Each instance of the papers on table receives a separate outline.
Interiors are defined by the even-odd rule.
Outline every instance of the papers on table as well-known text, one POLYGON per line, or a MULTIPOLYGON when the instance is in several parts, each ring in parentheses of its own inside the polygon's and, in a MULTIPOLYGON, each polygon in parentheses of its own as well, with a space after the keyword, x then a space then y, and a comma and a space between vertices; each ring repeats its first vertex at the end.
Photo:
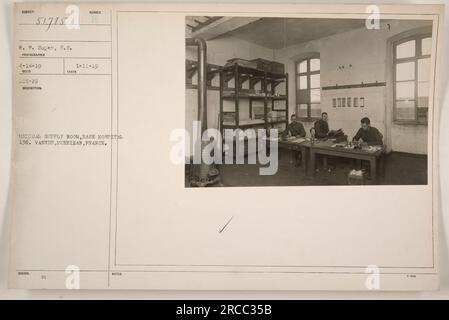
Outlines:
POLYGON ((353 149, 354 147, 355 146, 348 145, 344 142, 345 143, 336 143, 331 146, 334 147, 342 147, 346 149, 353 149))
POLYGON ((292 140, 289 141, 296 143, 301 143, 306 141, 306 139, 302 138, 296 138, 292 140))
POLYGON ((278 141, 280 140, 279 137, 271 137, 263 136, 263 140, 270 141, 278 141))
POLYGON ((362 148, 362 150, 370 153, 374 153, 382 149, 382 146, 367 146, 369 147, 362 148))
MULTIPOLYGON (((365 146, 367 147, 362 147, 361 150, 370 153, 374 153, 382 149, 382 146, 365 146)), ((355 149, 355 145, 351 144, 348 145, 347 143, 336 143, 331 146, 333 147, 339 147, 350 150, 355 149)))
POLYGON ((289 136, 291 137, 287 137, 287 141, 289 142, 300 143, 307 141, 307 139, 305 138, 298 138, 294 136, 289 136))

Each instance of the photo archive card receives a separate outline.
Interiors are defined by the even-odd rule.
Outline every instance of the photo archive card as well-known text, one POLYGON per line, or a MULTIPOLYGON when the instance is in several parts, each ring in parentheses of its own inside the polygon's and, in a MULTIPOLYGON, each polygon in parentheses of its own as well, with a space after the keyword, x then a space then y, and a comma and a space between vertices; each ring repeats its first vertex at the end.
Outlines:
POLYGON ((280 290, 437 290, 439 285, 438 250, 439 181, 438 174, 438 138, 444 7, 439 5, 194 4, 66 3, 25 2, 14 5, 13 149, 10 199, 11 225, 9 287, 32 289, 280 290))

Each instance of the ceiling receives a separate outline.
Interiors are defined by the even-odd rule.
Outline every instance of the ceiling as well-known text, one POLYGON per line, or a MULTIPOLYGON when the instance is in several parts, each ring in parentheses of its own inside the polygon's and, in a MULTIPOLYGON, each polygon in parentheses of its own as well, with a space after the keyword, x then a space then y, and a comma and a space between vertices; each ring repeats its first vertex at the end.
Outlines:
POLYGON ((186 25, 187 29, 191 32, 194 32, 203 28, 221 19, 223 17, 219 16, 187 16, 186 19, 186 25))
POLYGON ((262 18, 225 33, 240 39, 257 44, 270 49, 279 49, 284 47, 302 43, 355 29, 364 27, 366 21, 362 19, 345 19, 289 18, 262 18))

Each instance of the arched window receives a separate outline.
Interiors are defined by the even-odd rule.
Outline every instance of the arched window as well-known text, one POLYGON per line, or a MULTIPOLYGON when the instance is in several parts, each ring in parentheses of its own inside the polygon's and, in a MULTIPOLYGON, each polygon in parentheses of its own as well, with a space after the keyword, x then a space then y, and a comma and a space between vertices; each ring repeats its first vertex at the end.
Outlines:
POLYGON ((296 114, 299 118, 310 119, 320 117, 321 111, 321 99, 320 76, 320 54, 314 54, 297 60, 295 64, 296 76, 296 114))
POLYGON ((396 122, 427 123, 429 102, 430 60, 432 44, 432 39, 430 34, 419 34, 402 39, 393 44, 393 64, 394 84, 393 88, 394 96, 394 119, 396 122))

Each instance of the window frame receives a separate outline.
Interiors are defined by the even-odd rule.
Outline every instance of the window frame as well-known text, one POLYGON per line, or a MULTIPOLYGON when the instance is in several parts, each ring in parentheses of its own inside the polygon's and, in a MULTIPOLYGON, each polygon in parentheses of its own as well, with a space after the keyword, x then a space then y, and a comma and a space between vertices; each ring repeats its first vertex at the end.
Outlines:
MULTIPOLYGON (((427 32, 423 33, 419 33, 404 37, 399 40, 393 42, 392 48, 393 50, 393 90, 393 121, 398 124, 416 124, 427 125, 428 121, 428 115, 425 120, 419 120, 418 115, 418 102, 419 98, 418 94, 419 76, 418 66, 421 59, 431 58, 431 54, 422 55, 422 40, 426 38, 432 39, 432 33, 427 32), (402 82, 406 82, 409 81, 414 81, 414 106, 415 110, 414 115, 414 119, 397 119, 397 101, 407 101, 405 100, 396 100, 397 94, 396 84, 402 82), (398 63, 405 63, 408 62, 414 62, 414 80, 397 81, 396 78, 397 73, 396 71, 398 63), (415 52, 414 56, 405 58, 397 58, 397 46, 413 40, 415 41, 415 52)), ((431 79, 428 80, 430 85, 431 79)), ((428 95, 430 98, 430 91, 428 95)), ((426 107, 429 109, 429 105, 426 107)))
POLYGON ((298 58, 295 62, 295 113, 298 119, 305 121, 314 121, 320 118, 319 116, 315 117, 311 117, 311 104, 321 104, 321 59, 319 53, 314 53, 298 58), (301 103, 299 91, 299 76, 306 76, 307 80, 307 89, 302 89, 308 91, 309 95, 308 102, 306 103, 301 103), (320 103, 311 103, 311 89, 320 89, 320 103), (320 86, 317 88, 311 88, 311 76, 316 74, 320 75, 320 86), (300 104, 307 104, 307 117, 302 117, 297 114, 298 108, 300 104), (310 68, 311 63, 309 62, 313 59, 320 59, 320 69, 316 71, 311 71, 310 68), (299 64, 306 61, 307 68, 305 72, 299 72, 299 64))

